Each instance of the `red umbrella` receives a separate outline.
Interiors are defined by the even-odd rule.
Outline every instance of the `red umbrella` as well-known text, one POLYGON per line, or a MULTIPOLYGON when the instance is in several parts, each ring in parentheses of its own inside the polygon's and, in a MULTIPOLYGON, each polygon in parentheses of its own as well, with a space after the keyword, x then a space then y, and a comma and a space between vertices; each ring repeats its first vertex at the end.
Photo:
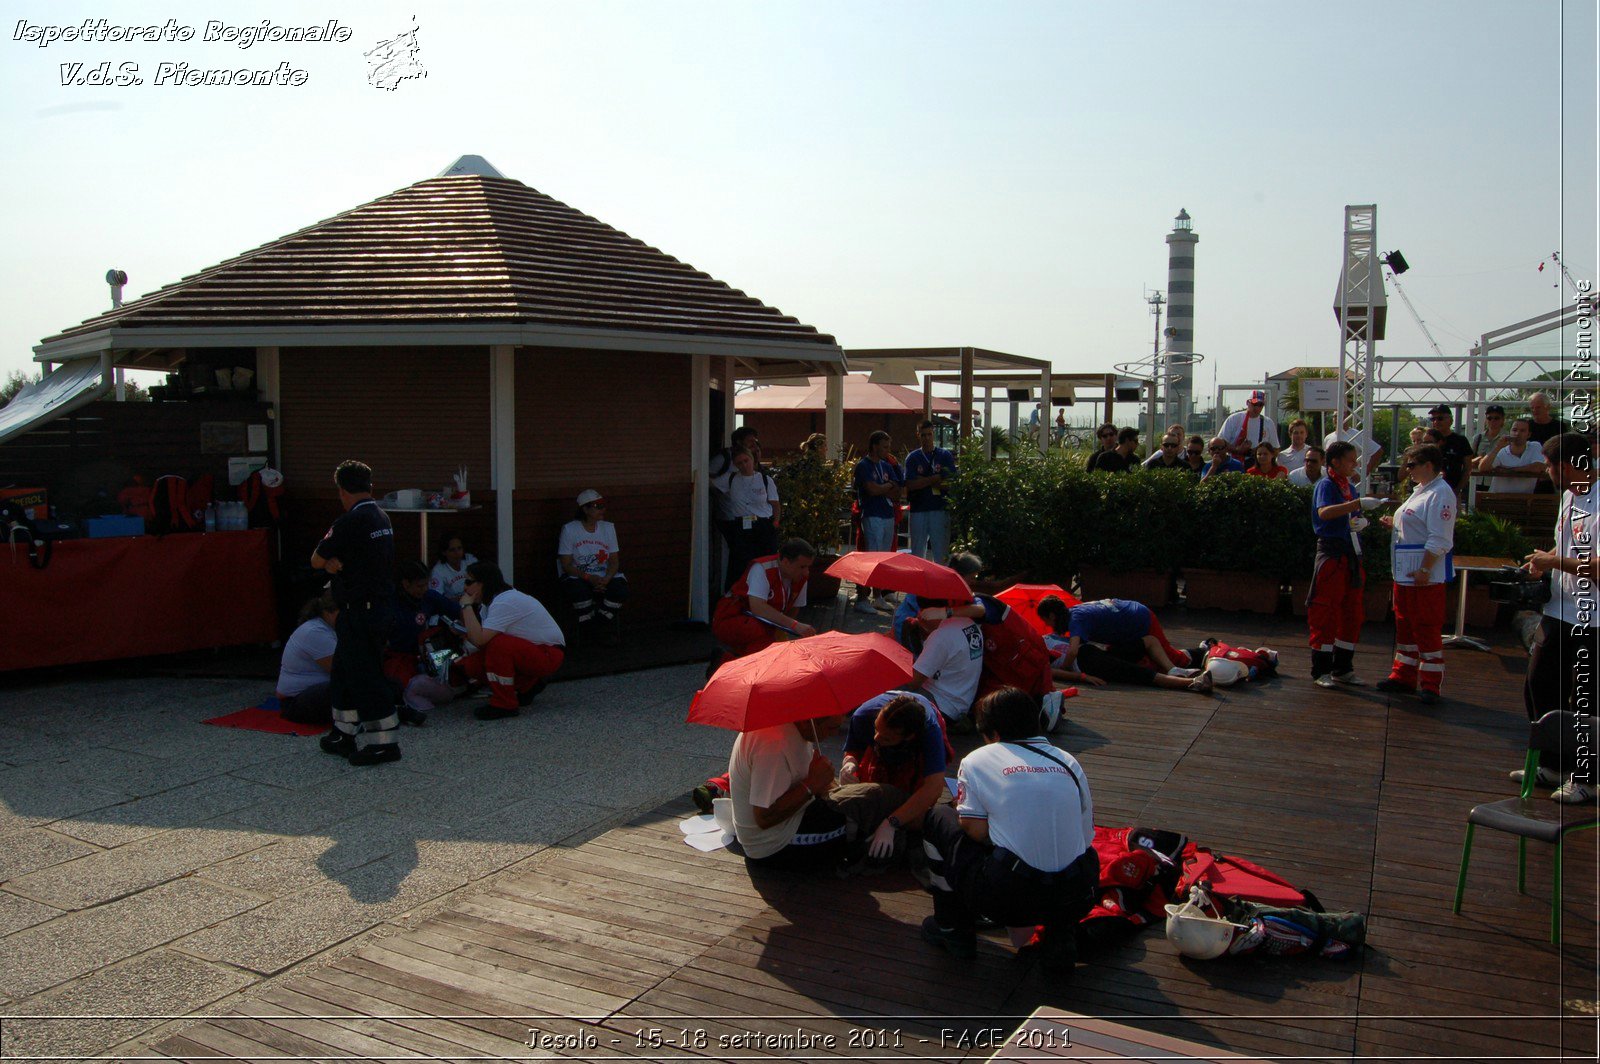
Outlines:
POLYGON ((852 634, 834 631, 807 638, 776 643, 757 653, 725 663, 694 697, 687 722, 748 731, 789 722, 848 713, 865 701, 909 681, 912 675, 912 654, 893 640, 880 633, 852 634))
POLYGON ((919 599, 938 599, 965 603, 973 600, 973 594, 959 574, 947 567, 908 553, 855 551, 842 557, 826 570, 827 575, 849 580, 858 585, 880 590, 905 592, 916 595, 919 599))
POLYGON ((1042 635, 1050 634, 1050 628, 1037 614, 1036 607, 1045 598, 1053 595, 1063 600, 1068 607, 1079 605, 1081 601, 1064 589, 1054 584, 1016 584, 999 593, 995 598, 1021 613, 1031 626, 1042 635))

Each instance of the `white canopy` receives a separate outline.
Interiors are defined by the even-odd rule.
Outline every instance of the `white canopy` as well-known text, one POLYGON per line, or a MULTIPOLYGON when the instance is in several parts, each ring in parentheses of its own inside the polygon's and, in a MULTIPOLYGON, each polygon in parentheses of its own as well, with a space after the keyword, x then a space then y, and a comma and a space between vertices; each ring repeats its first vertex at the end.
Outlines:
POLYGON ((105 361, 99 358, 83 358, 64 363, 42 379, 23 388, 0 411, 0 443, 36 426, 103 397, 113 389, 105 361))

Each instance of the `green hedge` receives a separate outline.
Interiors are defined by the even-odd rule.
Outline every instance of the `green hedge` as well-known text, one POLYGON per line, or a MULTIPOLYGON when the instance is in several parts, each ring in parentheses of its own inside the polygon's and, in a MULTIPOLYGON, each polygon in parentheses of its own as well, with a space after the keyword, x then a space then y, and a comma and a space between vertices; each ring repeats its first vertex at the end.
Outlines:
POLYGON ((1310 491, 1281 482, 1234 475, 1197 481, 1179 472, 1087 473, 1080 457, 1055 454, 1042 458, 985 460, 974 447, 961 455, 958 477, 950 492, 955 541, 979 554, 994 573, 1028 572, 1036 579, 1062 581, 1089 565, 1117 571, 1150 570, 1170 572, 1187 566, 1294 576, 1309 572, 1315 544, 1310 525, 1310 491))

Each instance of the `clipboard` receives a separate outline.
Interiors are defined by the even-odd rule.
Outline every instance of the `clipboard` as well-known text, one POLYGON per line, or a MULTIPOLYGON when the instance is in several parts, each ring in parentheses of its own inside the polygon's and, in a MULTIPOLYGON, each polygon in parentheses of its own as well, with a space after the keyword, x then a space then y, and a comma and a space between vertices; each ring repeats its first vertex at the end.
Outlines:
MULTIPOLYGON (((1407 545, 1393 544, 1391 554, 1391 565, 1393 577, 1397 583, 1412 583, 1416 571, 1421 568, 1421 562, 1425 552, 1423 544, 1407 545)), ((1442 576, 1432 582, 1442 585, 1450 583, 1455 577, 1452 549, 1435 566, 1442 566, 1442 576)))

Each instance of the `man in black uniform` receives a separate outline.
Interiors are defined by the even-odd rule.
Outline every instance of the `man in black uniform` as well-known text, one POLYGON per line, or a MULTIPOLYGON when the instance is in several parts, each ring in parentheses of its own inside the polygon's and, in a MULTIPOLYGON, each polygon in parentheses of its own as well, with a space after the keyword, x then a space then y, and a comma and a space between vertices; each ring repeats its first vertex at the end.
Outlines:
POLYGON ((1439 432, 1443 438, 1440 445, 1445 457, 1444 477, 1459 499, 1464 499, 1467 488, 1467 471, 1474 453, 1471 442, 1452 428, 1453 417, 1448 407, 1441 405, 1433 408, 1429 411, 1431 427, 1439 432))
POLYGON ((352 765, 370 765, 401 759, 397 738, 398 720, 393 693, 382 669, 382 656, 389 628, 395 595, 393 585, 394 552, 392 525, 371 494, 372 472, 369 466, 349 459, 338 466, 334 477, 345 513, 334 522, 311 556, 311 567, 331 574, 333 595, 340 607, 330 679, 333 729, 320 740, 323 751, 347 757, 352 765))

